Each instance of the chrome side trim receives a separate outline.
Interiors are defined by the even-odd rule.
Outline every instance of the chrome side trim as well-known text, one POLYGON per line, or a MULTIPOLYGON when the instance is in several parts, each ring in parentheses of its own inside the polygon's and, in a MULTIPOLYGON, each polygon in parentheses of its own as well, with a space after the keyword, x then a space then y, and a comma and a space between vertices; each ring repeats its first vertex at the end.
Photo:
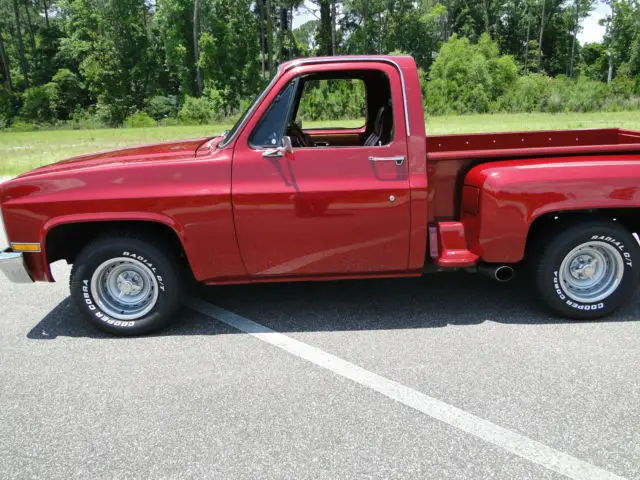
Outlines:
POLYGON ((0 269, 11 282, 16 283, 32 283, 33 281, 29 273, 22 253, 6 251, 4 252, 0 252, 0 269))
POLYGON ((401 81, 404 110, 405 124, 406 124, 407 136, 411 135, 409 121, 407 97, 405 80, 403 72, 400 66, 394 61, 390 59, 367 56, 350 56, 352 57, 334 58, 312 58, 296 60, 281 73, 283 73, 291 69, 302 65, 328 63, 347 63, 355 61, 386 63, 395 67, 399 74, 401 81))

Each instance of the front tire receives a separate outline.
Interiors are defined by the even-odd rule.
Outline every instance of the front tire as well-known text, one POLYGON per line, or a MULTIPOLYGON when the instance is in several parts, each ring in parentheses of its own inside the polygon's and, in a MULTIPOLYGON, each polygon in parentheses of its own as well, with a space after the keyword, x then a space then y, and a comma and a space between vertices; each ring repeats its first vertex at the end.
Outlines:
POLYGON ((624 304, 631 298, 638 283, 638 274, 640 270, 640 250, 635 239, 625 228, 613 222, 593 221, 568 227, 556 236, 534 259, 534 273, 537 289, 541 298, 549 307, 562 316, 578 320, 590 320, 609 315, 624 304))
POLYGON ((122 236, 98 239, 83 249, 75 261, 71 274, 70 287, 71 295, 77 306, 81 310, 92 325, 101 330, 115 335, 126 336, 144 334, 159 330, 168 324, 181 303, 182 285, 177 264, 169 249, 142 238, 131 238, 122 236))

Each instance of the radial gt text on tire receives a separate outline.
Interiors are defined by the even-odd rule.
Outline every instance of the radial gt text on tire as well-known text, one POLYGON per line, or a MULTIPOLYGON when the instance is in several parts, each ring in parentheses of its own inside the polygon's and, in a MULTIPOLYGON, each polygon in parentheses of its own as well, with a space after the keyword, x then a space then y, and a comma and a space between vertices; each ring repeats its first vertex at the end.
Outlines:
POLYGON ((640 268, 640 249, 635 239, 627 229, 614 221, 587 221, 582 223, 574 224, 558 232, 544 248, 540 248, 534 260, 534 274, 539 296, 555 311, 566 317, 581 320, 594 319, 608 315, 628 301, 633 294, 637 285, 640 268))
POLYGON ((180 305, 182 293, 182 283, 176 261, 169 249, 144 238, 132 238, 124 236, 111 236, 96 240, 85 247, 78 256, 72 269, 70 285, 71 295, 78 307, 95 327, 112 334, 121 335, 137 335, 159 330, 167 325, 180 305))

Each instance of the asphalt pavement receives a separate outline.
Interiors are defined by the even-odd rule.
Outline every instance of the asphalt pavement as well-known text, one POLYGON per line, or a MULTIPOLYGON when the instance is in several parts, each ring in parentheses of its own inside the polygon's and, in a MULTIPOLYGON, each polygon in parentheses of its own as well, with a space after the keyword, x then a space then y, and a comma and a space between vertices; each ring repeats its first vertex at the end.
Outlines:
POLYGON ((157 335, 135 338, 114 338, 97 332, 87 325, 68 297, 69 266, 58 262, 53 268, 56 284, 15 285, 0 277, 0 314, 4 328, 0 340, 0 478, 273 478, 304 479, 385 478, 471 479, 640 478, 640 297, 609 320, 594 322, 572 322, 554 318, 532 299, 523 278, 505 285, 464 273, 448 273, 417 279, 259 285, 201 288, 194 294, 199 305, 210 305, 213 310, 184 308, 169 329, 157 335))

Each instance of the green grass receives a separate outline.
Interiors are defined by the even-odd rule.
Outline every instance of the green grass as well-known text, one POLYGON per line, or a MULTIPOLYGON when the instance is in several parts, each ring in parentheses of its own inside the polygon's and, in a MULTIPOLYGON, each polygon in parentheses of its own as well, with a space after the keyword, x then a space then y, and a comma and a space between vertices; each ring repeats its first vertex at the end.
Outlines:
MULTIPOLYGON (((129 129, 67 130, 25 132, 0 132, 0 176, 16 174, 75 155, 118 148, 131 145, 158 142, 177 139, 195 138, 215 135, 231 127, 230 123, 204 126, 187 126, 129 129)), ((509 114, 487 115, 449 116, 427 118, 427 134, 554 129, 599 128, 617 127, 640 130, 640 112, 608 113, 574 113, 553 115, 549 114, 509 114)), ((343 122, 305 122, 304 127, 335 126, 361 126, 361 120, 343 122)))

